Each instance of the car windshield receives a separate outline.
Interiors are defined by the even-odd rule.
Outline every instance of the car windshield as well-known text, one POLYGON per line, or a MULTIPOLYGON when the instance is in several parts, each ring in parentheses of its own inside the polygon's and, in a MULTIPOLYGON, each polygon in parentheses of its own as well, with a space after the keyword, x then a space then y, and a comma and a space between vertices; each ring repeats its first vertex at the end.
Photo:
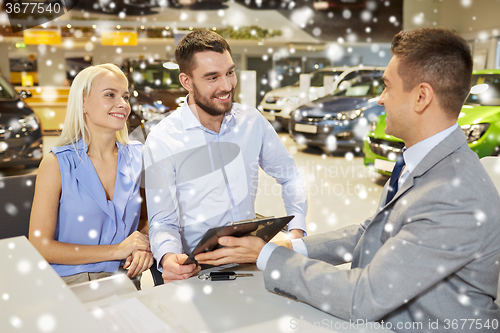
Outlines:
MULTIPOLYGON (((311 76, 310 86, 313 87, 323 87, 324 85, 324 77, 327 76, 333 76, 335 81, 339 76, 339 75, 343 73, 343 71, 336 71, 330 70, 332 71, 321 71, 313 73, 311 76)), ((300 81, 298 81, 293 84, 293 86, 298 86, 300 85, 300 81)))
POLYGON ((16 97, 16 93, 15 91, 9 83, 2 77, 0 77, 0 99, 13 99, 16 97))
POLYGON ((465 104, 471 104, 489 106, 495 106, 500 105, 500 74, 474 74, 472 81, 472 87, 469 95, 466 100, 465 104))
POLYGON ((336 91, 333 96, 365 97, 376 97, 380 95, 384 89, 383 82, 380 77, 361 77, 358 82, 354 84, 350 87, 344 90, 336 91))
POLYGON ((141 62, 132 64, 132 80, 135 88, 139 88, 139 89, 147 87, 154 89, 180 89, 182 86, 179 80, 179 71, 178 66, 173 66, 176 64, 170 63, 154 63, 141 62))

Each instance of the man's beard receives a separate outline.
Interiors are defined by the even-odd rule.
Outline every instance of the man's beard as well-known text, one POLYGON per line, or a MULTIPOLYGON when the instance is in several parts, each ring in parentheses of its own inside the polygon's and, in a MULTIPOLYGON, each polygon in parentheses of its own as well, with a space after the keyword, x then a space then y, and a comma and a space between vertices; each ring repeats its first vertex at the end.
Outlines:
MULTIPOLYGON (((199 94, 198 90, 195 85, 193 85, 194 93, 193 99, 194 99, 196 104, 205 112, 212 116, 219 116, 227 113, 231 111, 234 100, 234 86, 229 93, 231 97, 231 102, 226 104, 228 105, 222 109, 212 101, 203 97, 199 94)), ((214 98, 216 96, 211 96, 214 98)))

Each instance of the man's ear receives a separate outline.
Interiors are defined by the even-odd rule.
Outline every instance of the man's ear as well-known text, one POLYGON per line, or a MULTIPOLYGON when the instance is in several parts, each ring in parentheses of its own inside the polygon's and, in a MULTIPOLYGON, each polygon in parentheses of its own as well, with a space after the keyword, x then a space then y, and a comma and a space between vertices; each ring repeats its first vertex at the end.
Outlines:
POLYGON ((189 92, 192 91, 191 79, 190 78, 186 73, 181 72, 179 75, 179 78, 180 82, 185 89, 189 92))
POLYGON ((416 89, 416 92, 415 111, 420 112, 418 113, 424 112, 427 108, 432 102, 435 97, 435 93, 433 88, 429 83, 425 82, 424 82, 417 85, 416 89))

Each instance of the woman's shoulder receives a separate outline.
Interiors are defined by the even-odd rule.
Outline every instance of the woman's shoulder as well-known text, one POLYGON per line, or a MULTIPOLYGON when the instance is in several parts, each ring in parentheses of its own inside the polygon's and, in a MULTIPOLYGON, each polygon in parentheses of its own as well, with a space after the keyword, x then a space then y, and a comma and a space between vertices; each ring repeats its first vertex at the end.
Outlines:
POLYGON ((131 140, 125 145, 131 147, 135 149, 138 148, 142 149, 143 148, 143 144, 139 141, 133 140, 131 140))
POLYGON ((126 144, 121 144, 121 146, 124 149, 128 152, 134 155, 138 155, 142 156, 143 150, 143 144, 139 141, 138 141, 132 140, 134 141, 130 141, 126 144))
POLYGON ((56 155, 72 153, 79 154, 86 151, 86 145, 81 139, 81 141, 61 146, 56 146, 51 148, 50 151, 56 155))

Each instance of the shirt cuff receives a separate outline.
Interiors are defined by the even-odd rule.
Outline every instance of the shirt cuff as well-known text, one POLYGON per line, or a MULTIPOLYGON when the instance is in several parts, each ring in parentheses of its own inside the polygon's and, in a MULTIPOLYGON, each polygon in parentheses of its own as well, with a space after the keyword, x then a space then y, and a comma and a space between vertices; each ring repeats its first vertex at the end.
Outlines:
POLYGON ((301 239, 294 239, 290 240, 294 251, 308 257, 308 253, 307 248, 304 241, 300 238, 301 239))
POLYGON ((259 270, 264 271, 267 265, 267 263, 272 253, 278 246, 277 244, 273 243, 267 243, 261 250, 257 259, 256 265, 259 270))
POLYGON ((307 234, 306 227, 306 223, 305 216, 301 215, 297 215, 289 222, 288 226, 288 230, 297 229, 303 230, 305 237, 307 234))
POLYGON ((154 256, 157 261, 157 269, 162 273, 163 273, 163 269, 161 265, 161 260, 165 254, 170 253, 182 253, 182 250, 179 251, 178 246, 175 245, 174 242, 170 242, 166 241, 168 242, 163 243, 158 250, 154 253, 153 254, 154 256))

